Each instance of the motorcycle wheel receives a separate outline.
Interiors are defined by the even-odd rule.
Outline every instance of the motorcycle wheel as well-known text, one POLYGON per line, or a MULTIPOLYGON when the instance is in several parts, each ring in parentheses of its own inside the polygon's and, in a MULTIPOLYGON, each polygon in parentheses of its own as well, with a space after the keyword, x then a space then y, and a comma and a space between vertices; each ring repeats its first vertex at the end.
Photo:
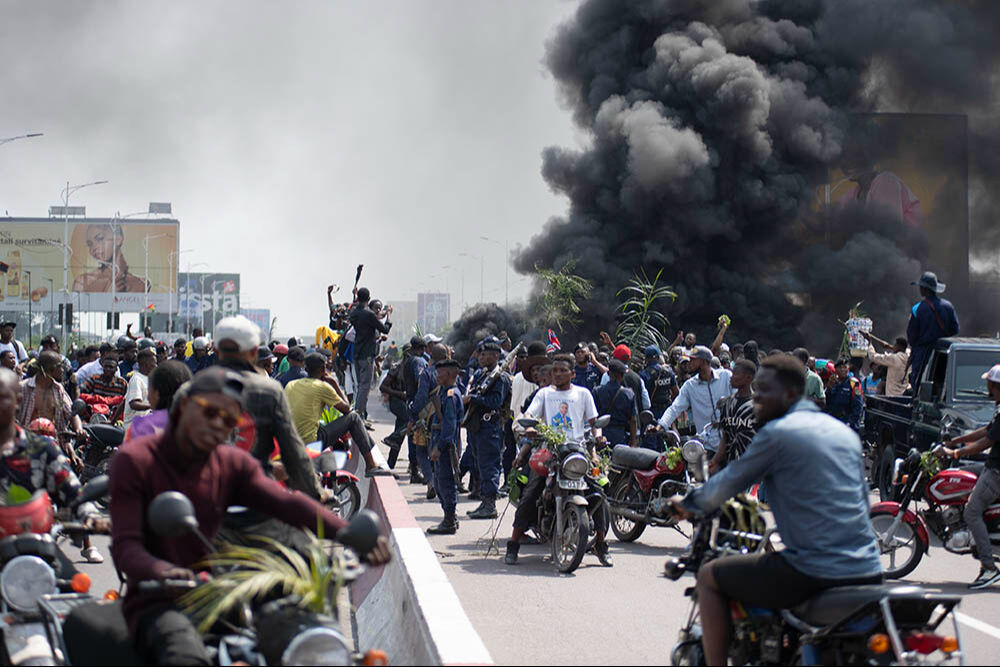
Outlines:
MULTIPOLYGON (((617 539, 622 542, 633 542, 639 538, 646 528, 646 524, 636 522, 611 512, 611 527, 617 539)), ((628 483, 628 479, 623 481, 613 492, 611 502, 617 505, 632 508, 642 505, 643 501, 640 491, 633 485, 628 483)))
POLYGON ((913 571, 919 563, 924 553, 923 546, 918 537, 915 525, 910 523, 901 522, 895 532, 891 548, 882 547, 883 537, 888 531, 895 517, 889 510, 878 510, 870 512, 870 519, 872 527, 880 546, 880 559, 882 563, 884 577, 888 579, 898 579, 904 577, 913 571), (897 554, 902 550, 904 558, 900 560, 897 554))
POLYGON ((588 548, 589 528, 589 521, 585 506, 567 504, 563 512, 561 530, 552 536, 552 552, 553 560, 561 573, 570 573, 579 567, 588 548))
POLYGON ((357 513, 361 508, 361 495, 357 485, 354 481, 350 480, 343 481, 332 479, 327 487, 333 491, 336 502, 331 504, 331 509, 346 521, 350 521, 357 513))
POLYGON ((673 647, 670 658, 672 666, 698 666, 706 664, 703 649, 700 640, 691 640, 679 643, 673 647))

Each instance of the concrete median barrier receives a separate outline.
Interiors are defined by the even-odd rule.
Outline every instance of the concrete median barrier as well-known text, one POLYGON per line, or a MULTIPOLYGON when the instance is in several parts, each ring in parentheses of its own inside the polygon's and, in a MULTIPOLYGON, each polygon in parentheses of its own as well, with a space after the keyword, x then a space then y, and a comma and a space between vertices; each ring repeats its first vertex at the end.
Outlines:
MULTIPOLYGON (((391 477, 365 478, 362 469, 358 474, 364 505, 379 515, 388 531, 393 553, 393 561, 385 567, 368 569, 352 586, 350 599, 355 611, 358 645, 363 650, 376 648, 385 651, 391 665, 493 665, 493 660, 465 612, 422 529, 417 523, 395 479, 391 477)), ((356 450, 350 461, 356 465, 361 459, 356 450)), ((385 465, 377 449, 374 454, 379 463, 385 465)))

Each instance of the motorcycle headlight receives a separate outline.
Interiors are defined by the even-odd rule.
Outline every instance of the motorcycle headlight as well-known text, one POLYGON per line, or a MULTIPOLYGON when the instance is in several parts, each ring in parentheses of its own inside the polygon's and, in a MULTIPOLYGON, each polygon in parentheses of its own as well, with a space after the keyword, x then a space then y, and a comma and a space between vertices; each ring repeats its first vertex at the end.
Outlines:
POLYGON ((682 456, 687 463, 692 465, 698 463, 705 452, 704 446, 696 440, 689 440, 682 446, 681 451, 682 456))
POLYGON ((312 627, 295 636, 282 654, 281 664, 310 666, 325 665, 350 665, 352 661, 351 654, 341 634, 332 628, 326 627, 312 627))
POLYGON ((23 612, 35 611, 39 600, 44 595, 57 593, 55 572, 42 558, 30 555, 21 555, 10 560, 0 573, 0 592, 8 605, 15 610, 23 612))
POLYGON ((563 461, 561 469, 564 476, 569 479, 574 480, 582 478, 589 470, 590 466, 586 457, 578 453, 568 455, 563 461))

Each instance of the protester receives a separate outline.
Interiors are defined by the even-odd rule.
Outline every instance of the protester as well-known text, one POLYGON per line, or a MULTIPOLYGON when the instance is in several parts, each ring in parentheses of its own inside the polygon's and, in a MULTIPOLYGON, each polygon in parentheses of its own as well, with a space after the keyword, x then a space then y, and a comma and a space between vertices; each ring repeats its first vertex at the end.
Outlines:
MULTIPOLYGON (((71 430, 81 437, 84 433, 80 418, 72 413, 72 402, 62 383, 64 379, 64 369, 60 358, 56 353, 46 350, 39 355, 38 361, 39 373, 20 382, 20 399, 17 420, 19 424, 25 425, 38 418, 48 419, 54 424, 56 433, 71 430)), ((72 460, 73 451, 67 440, 64 450, 72 460)))
POLYGON ((277 343, 268 347, 275 357, 274 362, 274 370, 272 374, 275 377, 287 371, 280 370, 283 365, 287 366, 285 359, 290 351, 290 348, 284 344, 277 343))
POLYGON ((275 358, 272 352, 265 346, 258 346, 258 356, 255 365, 261 372, 269 377, 273 376, 275 358))
POLYGON ((398 362, 391 367, 380 384, 379 389, 388 408, 396 419, 393 432, 381 441, 390 448, 387 464, 390 470, 395 467, 406 433, 409 416, 406 396, 405 383, 403 377, 404 366, 402 362, 398 362))
POLYGON ((192 356, 187 359, 186 362, 193 375, 197 372, 214 364, 216 360, 214 355, 209 354, 209 340, 201 334, 192 341, 192 356))
POLYGON ((173 354, 172 359, 182 362, 185 362, 187 357, 186 352, 187 342, 185 338, 179 337, 173 342, 173 354))
POLYGON ((93 376, 80 386, 80 392, 98 399, 104 399, 102 402, 110 407, 109 421, 114 422, 121 418, 124 408, 124 398, 128 389, 128 384, 118 373, 118 362, 115 354, 109 353, 100 360, 103 373, 93 376))
POLYGON ((757 370, 753 363, 746 359, 737 361, 732 372, 731 383, 735 393, 721 400, 718 405, 720 437, 719 448, 710 463, 710 473, 715 473, 742 456, 751 442, 757 430, 756 418, 753 411, 752 386, 757 370))
POLYGON ((410 476, 409 483, 414 484, 423 484, 427 482, 422 473, 411 427, 412 419, 412 405, 417 393, 421 376, 428 363, 429 357, 426 352, 426 344, 423 338, 419 336, 411 337, 409 356, 404 358, 402 371, 408 420, 407 427, 407 436, 409 465, 408 470, 410 476))
POLYGON ((192 376, 186 365, 176 360, 168 360, 155 367, 148 377, 147 403, 152 410, 144 415, 138 415, 133 418, 126 431, 124 440, 127 441, 147 435, 159 435, 166 429, 169 410, 176 393, 183 384, 191 380, 192 376))
POLYGON ((806 383, 804 396, 807 400, 811 400, 821 409, 825 408, 826 400, 826 395, 823 381, 820 377, 810 366, 810 360, 812 360, 812 367, 815 367, 815 359, 811 357, 808 350, 802 346, 794 350, 792 354, 801 362, 806 369, 806 383))
POLYGON ((13 338, 16 327, 16 322, 10 321, 0 323, 0 352, 8 350, 13 353, 17 364, 22 364, 28 361, 28 355, 23 343, 13 338))
POLYGON ((907 329, 907 340, 911 350, 910 364, 911 368, 910 383, 916 389, 919 383, 919 379, 936 341, 941 338, 959 335, 960 330, 958 318, 953 305, 939 296, 946 288, 944 283, 939 282, 935 274, 929 271, 923 273, 920 279, 911 284, 919 286, 921 300, 911 308, 911 314, 907 329))
POLYGON ((682 412, 690 411, 697 432, 705 438, 706 447, 714 452, 717 448, 721 437, 718 425, 719 418, 718 401, 729 396, 732 392, 731 378, 733 372, 725 369, 712 369, 710 363, 712 356, 711 350, 704 346, 696 346, 689 363, 694 375, 683 384, 676 398, 659 419, 659 426, 668 430, 682 412))
POLYGON ((119 373, 117 366, 118 362, 118 353, 115 347, 109 343, 105 342, 100 345, 98 349, 98 357, 81 366, 75 373, 77 383, 81 387, 92 377, 103 373, 103 360, 108 357, 112 357, 116 365, 116 373, 119 373))
POLYGON ((908 352, 908 343, 906 337, 897 337, 892 345, 867 332, 860 332, 870 342, 866 357, 873 363, 886 367, 885 390, 885 396, 902 396, 908 391, 908 380, 906 374, 906 369, 910 362, 910 356, 908 352), (889 350, 880 354, 875 351, 876 343, 889 350))
POLYGON ((2 367, 12 371, 20 378, 22 374, 21 367, 16 358, 15 353, 8 349, 0 352, 0 367, 2 367))
MULTIPOLYGON (((626 345, 620 344, 615 346, 612 354, 613 358, 618 360, 625 364, 626 368, 624 383, 633 393, 636 406, 637 413, 650 408, 651 403, 649 394, 643 381, 639 374, 631 370, 628 366, 631 359, 631 349, 626 345)), ((599 385, 603 385, 610 381, 610 374, 604 373, 599 385)))
POLYGON ((148 377, 157 366, 156 356, 152 349, 146 348, 137 353, 137 366, 128 382, 125 398, 123 421, 125 428, 129 426, 135 417, 147 415, 152 409, 149 399, 148 377))
POLYGON ((284 387, 294 380, 301 379, 308 376, 304 367, 306 355, 304 348, 296 346, 289 349, 285 359, 289 369, 277 375, 276 380, 284 387))
POLYGON ((379 333, 388 334, 393 324, 388 319, 392 312, 392 306, 388 307, 384 320, 380 318, 380 314, 370 308, 370 291, 363 287, 356 291, 356 303, 349 316, 350 322, 355 331, 355 337, 353 349, 353 366, 357 381, 355 408, 362 418, 367 419, 367 403, 370 390, 374 377, 374 361, 378 350, 377 337, 379 333))
POLYGON ((136 341, 127 336, 122 336, 118 338, 117 349, 119 357, 119 373, 126 381, 135 368, 138 348, 136 341))

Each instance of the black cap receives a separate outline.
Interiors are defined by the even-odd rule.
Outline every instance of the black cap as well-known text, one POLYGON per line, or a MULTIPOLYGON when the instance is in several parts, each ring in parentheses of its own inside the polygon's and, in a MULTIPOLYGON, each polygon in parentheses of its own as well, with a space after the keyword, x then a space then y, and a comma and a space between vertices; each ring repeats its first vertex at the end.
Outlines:
POLYGON ((304 348, 296 346, 291 348, 288 352, 287 357, 290 361, 303 362, 306 356, 304 348))
POLYGON ((218 366, 213 366, 198 372, 188 384, 185 394, 189 396, 198 394, 221 393, 237 401, 242 405, 243 401, 242 395, 244 384, 240 374, 218 366))
POLYGON ((436 369, 451 368, 459 369, 462 367, 457 360, 451 359, 446 359, 436 362, 434 365, 436 369))
POLYGON ((269 359, 273 359, 275 358, 272 352, 267 346, 262 345, 258 347, 258 362, 263 362, 269 359))
POLYGON ((483 351, 496 351, 498 352, 502 349, 499 343, 492 341, 488 340, 482 343, 480 350, 483 351))
POLYGON ((420 348, 424 348, 426 344, 421 336, 414 335, 409 342, 411 349, 420 348))

